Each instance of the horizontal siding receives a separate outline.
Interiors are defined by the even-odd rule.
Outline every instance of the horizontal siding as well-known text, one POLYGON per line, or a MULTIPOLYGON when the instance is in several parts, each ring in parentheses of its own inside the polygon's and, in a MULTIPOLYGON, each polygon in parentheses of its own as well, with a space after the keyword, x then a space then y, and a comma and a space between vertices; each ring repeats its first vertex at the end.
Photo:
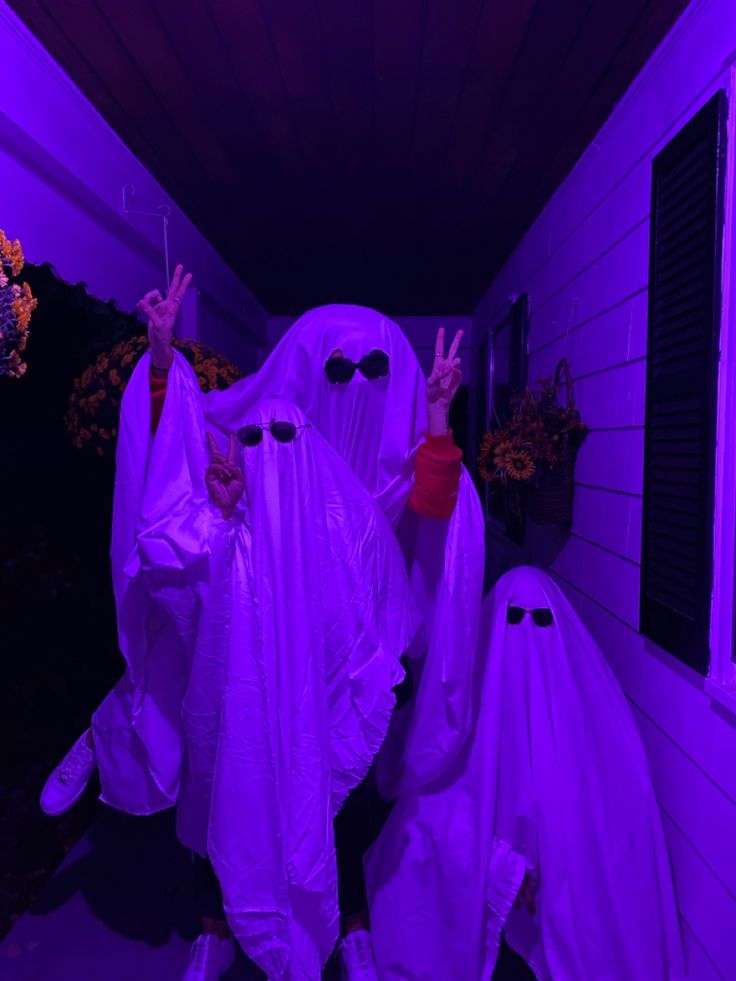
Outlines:
POLYGON ((480 344, 489 326, 503 315, 511 295, 528 292, 530 308, 529 381, 549 376, 561 356, 570 359, 577 404, 592 430, 578 460, 572 534, 563 542, 556 533, 531 525, 524 548, 508 544, 492 528, 489 544, 492 573, 526 561, 546 566, 557 578, 607 656, 629 699, 646 749, 672 863, 690 975, 700 981, 736 977, 736 947, 732 939, 736 910, 736 720, 706 697, 702 679, 638 634, 646 361, 651 158, 727 78, 736 47, 736 20, 730 0, 696 0, 535 223, 488 291, 474 314, 474 344, 480 344))
POLYGON ((575 536, 591 543, 596 543, 601 547, 633 562, 638 562, 641 547, 642 501, 640 496, 613 494, 607 489, 577 486, 572 531, 575 536))
POLYGON ((736 834, 733 834, 734 802, 656 723, 636 707, 635 712, 650 762, 655 787, 661 806, 691 843, 697 842, 700 856, 711 870, 732 900, 736 901, 736 834), (682 779, 677 782, 668 779, 668 774, 678 772, 682 779))
POLYGON ((536 379, 547 374, 560 358, 566 356, 574 349, 575 355, 573 367, 576 375, 585 375, 604 370, 612 365, 618 365, 646 357, 646 343, 647 291, 643 288, 631 296, 624 297, 611 308, 573 326, 563 335, 536 349, 530 356, 530 379, 536 379), (600 343, 605 337, 605 344, 600 343))
MULTIPOLYGON (((646 175, 651 158, 716 87, 725 70, 733 63, 736 40, 732 0, 695 0, 673 32, 677 39, 664 41, 661 51, 643 71, 577 165, 570 178, 565 181, 487 292, 476 311, 482 321, 493 319, 502 311, 507 297, 519 290, 519 284, 530 282, 579 227, 589 222, 637 168, 646 175), (631 140, 631 133, 641 134, 636 140, 631 140)), ((605 232, 599 243, 609 247, 612 241, 605 232)), ((585 260, 597 253, 586 250, 585 260)), ((648 211, 648 190, 643 191, 648 211)))
POLYGON ((613 491, 632 494, 641 494, 643 475, 643 458, 644 436, 643 429, 594 431, 590 434, 580 455, 575 478, 581 483, 591 486, 608 488, 613 491))
POLYGON ((736 902, 703 861, 696 847, 674 823, 664 810, 663 823, 673 871, 677 898, 682 915, 713 961, 726 979, 736 978, 736 945, 733 941, 733 925, 736 921, 736 902))
POLYGON ((638 617, 639 566, 595 544, 571 536, 570 541, 549 568, 568 583, 611 611, 623 623, 635 627, 638 617))
MULTIPOLYGON (((661 806, 684 931, 691 934, 706 955, 724 978, 736 977, 732 924, 736 913, 736 781, 736 730, 731 722, 712 709, 689 670, 650 648, 650 644, 612 611, 559 573, 557 578, 609 660, 629 698, 648 757, 654 788, 661 806)), ((692 972, 691 977, 700 979, 700 974, 692 972)))

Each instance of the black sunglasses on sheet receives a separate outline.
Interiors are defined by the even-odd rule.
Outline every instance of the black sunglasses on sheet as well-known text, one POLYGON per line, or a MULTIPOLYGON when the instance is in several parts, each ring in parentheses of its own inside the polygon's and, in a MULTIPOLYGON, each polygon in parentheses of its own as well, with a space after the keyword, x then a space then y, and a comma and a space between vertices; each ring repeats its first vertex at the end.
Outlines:
POLYGON ((551 610, 547 608, 539 608, 530 610, 512 605, 507 606, 507 624, 517 625, 522 622, 527 613, 531 615, 533 622, 540 627, 548 627, 552 625, 554 620, 551 610))
POLYGON ((294 441, 299 431, 310 427, 310 423, 298 426, 293 423, 285 421, 271 421, 270 423, 258 424, 251 424, 241 427, 237 432, 237 437, 242 444, 248 447, 252 447, 261 443, 264 431, 269 431, 272 437, 281 443, 288 443, 294 441))
POLYGON ((387 376, 389 372, 389 357, 384 351, 374 350, 367 354, 357 363, 341 355, 329 358, 325 365, 325 373, 329 382, 333 384, 347 384, 352 380, 357 369, 366 379, 373 380, 387 376))

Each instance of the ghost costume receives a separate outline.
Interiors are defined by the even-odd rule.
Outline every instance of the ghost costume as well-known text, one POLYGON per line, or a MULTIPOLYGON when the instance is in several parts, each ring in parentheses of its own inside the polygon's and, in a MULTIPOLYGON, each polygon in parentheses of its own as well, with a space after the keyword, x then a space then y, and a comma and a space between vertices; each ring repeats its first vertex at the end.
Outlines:
POLYGON ((296 407, 278 399, 260 403, 237 422, 264 427, 260 444, 241 448, 247 491, 233 518, 226 522, 209 502, 205 487, 205 421, 195 375, 180 357, 172 367, 166 403, 147 461, 135 452, 149 433, 147 375, 131 378, 118 450, 114 548, 129 547, 116 583, 120 632, 128 667, 125 678, 98 709, 93 724, 104 800, 125 810, 143 814, 176 803, 178 833, 185 845, 209 857, 219 880, 229 923, 247 954, 272 978, 316 979, 338 938, 338 922, 333 820, 349 790, 363 779, 385 735, 394 701, 393 688, 404 676, 399 660, 419 626, 401 553, 385 517, 357 478, 296 407), (294 442, 278 443, 267 428, 273 418, 298 427, 294 442))
POLYGON ((670 869, 659 814, 643 749, 628 703, 605 659, 560 589, 541 571, 522 567, 502 577, 484 605, 481 632, 482 659, 477 662, 474 736, 443 781, 427 793, 402 797, 365 862, 374 940, 381 981, 487 981, 495 965, 502 929, 509 944, 525 959, 538 978, 563 981, 667 981, 683 976, 683 961, 670 869), (514 907, 525 873, 536 891, 536 916, 523 903, 514 907), (541 626, 533 620, 532 610, 551 611, 551 623, 541 626))
MULTIPOLYGON (((450 520, 424 519, 411 510, 415 462, 427 428, 426 381, 415 354, 399 327, 376 310, 358 306, 331 305, 308 311, 289 329, 260 370, 223 391, 210 391, 203 398, 207 426, 224 434, 235 430, 250 407, 262 398, 278 396, 297 404, 367 487, 395 529, 406 559, 413 591, 424 620, 424 633, 411 650, 415 700, 395 713, 388 742, 381 755, 380 782, 385 797, 394 797, 437 781, 466 742, 471 728, 471 688, 482 588, 484 557, 484 525, 477 492, 465 469, 450 520), (349 384, 331 384, 326 378, 325 363, 336 350, 356 363, 375 349, 389 356, 388 376, 370 380, 357 371, 349 384)), ((142 358, 133 374, 137 384, 148 370, 148 359, 142 358)), ((177 384, 177 373, 170 373, 166 388, 170 392, 177 384)), ((144 438, 137 450, 144 459, 149 449, 144 438)), ((122 415, 129 411, 124 399, 122 415)))
POLYGON ((397 325, 377 311, 360 306, 332 305, 308 311, 290 328, 258 372, 223 391, 208 393, 204 398, 207 424, 224 433, 231 430, 247 408, 260 398, 278 395, 297 404, 373 495, 395 529, 407 562, 413 591, 425 625, 424 633, 411 650, 416 697, 404 708, 396 712, 386 748, 381 754, 380 783, 387 798, 428 785, 440 777, 463 746, 471 729, 471 682, 481 600, 484 558, 484 525, 477 492, 467 472, 463 470, 456 503, 449 522, 421 518, 406 506, 412 492, 416 453, 426 434, 426 380, 413 349, 397 325), (357 371, 349 384, 330 384, 323 366, 336 350, 356 363, 375 349, 389 355, 389 376, 370 380, 357 371))

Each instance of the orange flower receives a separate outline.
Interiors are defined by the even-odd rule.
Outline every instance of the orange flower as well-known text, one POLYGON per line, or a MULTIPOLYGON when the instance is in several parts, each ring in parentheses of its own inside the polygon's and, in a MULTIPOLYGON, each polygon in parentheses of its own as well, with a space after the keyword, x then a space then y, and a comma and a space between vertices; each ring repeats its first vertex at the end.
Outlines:
POLYGON ((510 456, 514 450, 514 444, 510 441, 506 440, 498 444, 495 448, 493 461, 495 466, 501 468, 506 468, 510 456))
POLYGON ((534 462, 529 454, 525 451, 513 451, 507 455, 505 466, 505 471, 508 476, 515 480, 525 480, 530 478, 535 472, 536 468, 534 462))
POLYGON ((0 253, 2 256, 11 267, 12 276, 18 276, 23 267, 24 263, 24 257, 22 248, 20 243, 17 239, 11 242, 0 229, 0 253))

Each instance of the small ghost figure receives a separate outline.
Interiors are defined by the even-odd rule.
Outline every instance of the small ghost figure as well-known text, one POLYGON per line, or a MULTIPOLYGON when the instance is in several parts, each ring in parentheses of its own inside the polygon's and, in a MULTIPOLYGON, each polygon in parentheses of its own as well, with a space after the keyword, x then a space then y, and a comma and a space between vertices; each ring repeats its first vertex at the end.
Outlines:
POLYGON ((477 701, 473 736, 450 776, 429 793, 401 798, 366 862, 375 951, 381 978, 486 981, 495 966, 502 929, 508 943, 525 959, 538 978, 559 981, 644 981, 680 978, 684 973, 677 913, 661 821, 640 737, 629 704, 607 661, 559 587, 542 571, 524 566, 504 575, 484 603, 475 692, 477 701))

